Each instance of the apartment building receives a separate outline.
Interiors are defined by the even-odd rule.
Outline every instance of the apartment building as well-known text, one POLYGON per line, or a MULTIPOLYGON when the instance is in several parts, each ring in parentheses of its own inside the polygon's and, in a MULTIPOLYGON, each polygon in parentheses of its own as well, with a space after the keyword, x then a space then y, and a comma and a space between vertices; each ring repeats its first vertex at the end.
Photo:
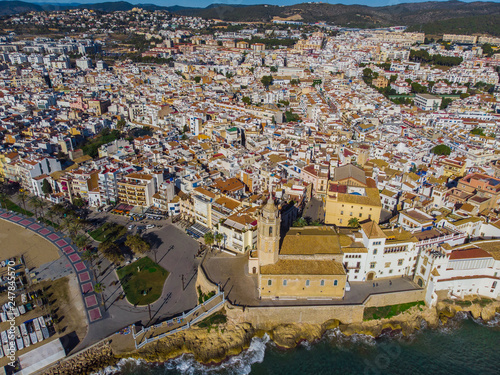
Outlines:
POLYGON ((120 181, 117 182, 118 196, 119 201, 134 206, 150 207, 153 203, 153 196, 156 191, 156 181, 154 176, 150 174, 138 173, 133 172, 127 175, 120 181))

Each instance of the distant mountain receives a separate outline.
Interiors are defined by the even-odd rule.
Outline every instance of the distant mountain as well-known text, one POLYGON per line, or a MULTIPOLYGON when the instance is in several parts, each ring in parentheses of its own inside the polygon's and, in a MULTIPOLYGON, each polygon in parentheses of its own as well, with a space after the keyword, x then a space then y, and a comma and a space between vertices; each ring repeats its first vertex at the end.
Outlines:
POLYGON ((269 22, 275 17, 286 18, 303 21, 308 23, 322 21, 341 26, 350 27, 368 28, 401 25, 409 26, 409 30, 424 31, 428 33, 458 32, 465 33, 487 33, 500 36, 500 3, 488 2, 480 2, 466 3, 455 0, 449 1, 433 1, 417 3, 404 3, 390 6, 378 7, 321 3, 305 3, 287 6, 228 4, 212 4, 204 8, 195 8, 176 5, 167 7, 150 4, 143 4, 135 5, 125 1, 111 2, 104 2, 92 4, 57 3, 30 3, 19 1, 0 1, 0 15, 6 15, 33 11, 78 8, 92 9, 104 12, 125 11, 138 7, 148 10, 164 10, 175 14, 240 22, 269 22))
POLYGON ((0 16, 20 13, 24 13, 34 11, 41 11, 44 9, 39 5, 25 2, 21 1, 0 1, 0 16))
POLYGON ((459 1, 454 0, 445 2, 434 1, 419 3, 406 3, 381 7, 373 7, 358 5, 351 5, 320 3, 305 3, 287 6, 257 5, 246 6, 217 4, 201 9, 181 9, 172 12, 183 15, 198 16, 205 18, 215 18, 227 21, 270 21, 275 17, 286 18, 290 17, 306 22, 324 21, 338 25, 354 27, 381 27, 393 25, 413 25, 440 22, 444 20, 469 17, 500 15, 500 3, 488 2, 480 2, 466 3, 459 1))

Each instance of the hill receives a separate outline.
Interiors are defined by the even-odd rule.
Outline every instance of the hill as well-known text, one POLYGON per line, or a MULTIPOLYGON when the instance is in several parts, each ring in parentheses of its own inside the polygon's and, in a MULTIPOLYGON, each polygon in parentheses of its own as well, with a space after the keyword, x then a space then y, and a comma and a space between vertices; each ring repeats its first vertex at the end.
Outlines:
POLYGON ((135 5, 126 1, 110 2, 104 2, 92 4, 36 4, 19 1, 0 1, 0 15, 5 15, 42 10, 67 9, 76 7, 96 10, 104 12, 127 11, 135 7, 140 7, 147 10, 163 10, 180 15, 193 16, 237 22, 269 22, 275 17, 286 18, 292 16, 296 19, 308 23, 323 21, 340 26, 366 28, 406 25, 411 30, 417 31, 421 30, 431 34, 437 34, 446 32, 455 33, 487 33, 493 35, 500 35, 500 26, 497 20, 500 15, 500 3, 488 2, 478 2, 466 3, 455 0, 445 2, 433 1, 417 3, 405 3, 381 7, 320 3, 305 3, 287 6, 227 4, 212 4, 205 8, 193 8, 176 5, 168 7, 164 7, 152 4, 143 4, 135 5))
POLYGON ((0 1, 0 16, 20 13, 24 13, 34 11, 41 11, 44 9, 39 5, 25 2, 21 1, 0 1))

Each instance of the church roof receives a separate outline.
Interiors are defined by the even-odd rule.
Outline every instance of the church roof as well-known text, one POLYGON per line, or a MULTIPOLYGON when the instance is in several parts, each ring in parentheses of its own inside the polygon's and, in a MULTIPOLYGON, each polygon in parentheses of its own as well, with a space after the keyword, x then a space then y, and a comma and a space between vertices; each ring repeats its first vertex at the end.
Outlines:
POLYGON ((274 264, 262 266, 260 270, 261 275, 345 275, 345 271, 343 265, 338 262, 330 260, 307 260, 285 259, 281 259, 274 264))
POLYGON ((296 227, 290 228, 285 237, 280 251, 280 255, 303 255, 326 254, 341 254, 342 252, 341 248, 345 246, 349 246, 352 242, 351 238, 346 235, 337 233, 333 227, 323 226, 312 226, 310 227, 296 227))

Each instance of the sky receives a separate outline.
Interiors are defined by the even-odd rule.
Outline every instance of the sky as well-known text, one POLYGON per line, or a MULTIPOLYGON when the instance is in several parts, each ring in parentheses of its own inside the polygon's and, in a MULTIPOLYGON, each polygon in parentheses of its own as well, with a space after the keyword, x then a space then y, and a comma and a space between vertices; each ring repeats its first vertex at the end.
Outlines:
MULTIPOLYGON (((135 4, 156 4, 164 6, 168 6, 179 5, 189 7, 205 7, 213 3, 221 4, 242 5, 262 4, 281 5, 289 5, 308 2, 304 0, 123 0, 135 4)), ((395 5, 403 3, 410 3, 425 2, 429 0, 334 0, 330 1, 321 1, 324 2, 334 4, 343 4, 350 5, 355 4, 371 6, 386 6, 395 5)), ((111 1, 120 1, 118 0, 25 0, 23 1, 38 3, 51 3, 55 4, 60 3, 78 3, 82 4, 91 3, 97 3, 111 1)), ((478 0, 461 0, 464 2, 472 2, 478 0)), ((490 0, 490 2, 500 2, 500 0, 490 0)), ((436 1, 449 1, 447 0, 433 0, 436 1)))

